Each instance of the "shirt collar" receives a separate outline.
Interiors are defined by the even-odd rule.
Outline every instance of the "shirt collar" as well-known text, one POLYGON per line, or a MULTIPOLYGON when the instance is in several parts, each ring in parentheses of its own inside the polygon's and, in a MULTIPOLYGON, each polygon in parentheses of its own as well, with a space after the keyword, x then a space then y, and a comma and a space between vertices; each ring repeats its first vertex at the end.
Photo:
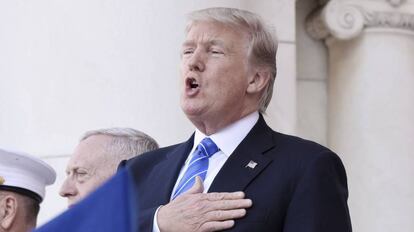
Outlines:
POLYGON ((200 143, 202 139, 206 137, 210 137, 214 142, 226 156, 230 156, 237 147, 241 142, 247 135, 259 119, 259 113, 256 111, 252 113, 227 126, 216 133, 209 136, 205 135, 196 128, 194 140, 194 147, 200 143))

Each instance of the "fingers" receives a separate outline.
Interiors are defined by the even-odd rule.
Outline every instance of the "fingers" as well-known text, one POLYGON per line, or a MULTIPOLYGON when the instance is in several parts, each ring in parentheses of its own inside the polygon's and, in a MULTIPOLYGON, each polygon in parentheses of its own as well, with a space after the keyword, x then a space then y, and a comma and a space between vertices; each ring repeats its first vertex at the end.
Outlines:
POLYGON ((200 228, 200 231, 210 232, 215 231, 219 231, 223 230, 228 229, 234 226, 235 223, 234 220, 229 220, 225 221, 217 221, 207 222, 203 224, 200 228))
POLYGON ((239 191, 237 192, 218 192, 208 193, 203 196, 205 200, 206 199, 212 201, 228 200, 243 199, 245 196, 244 192, 239 191))
POLYGON ((211 211, 206 214, 207 221, 224 221, 228 220, 241 218, 245 216, 246 214, 246 209, 235 209, 233 210, 221 210, 211 211))
POLYGON ((246 210, 244 209, 237 209, 235 210, 213 211, 206 214, 205 215, 206 219, 204 224, 201 225, 200 230, 201 231, 219 231, 229 229, 234 226, 235 222, 234 219, 237 219, 245 216, 246 214, 246 210))
POLYGON ((252 201, 249 199, 245 199, 245 195, 244 192, 240 192, 224 193, 214 192, 216 193, 210 193, 204 194, 202 195, 202 199, 207 202, 208 206, 208 210, 222 210, 237 209, 248 208, 252 206, 252 201))
POLYGON ((208 210, 224 210, 239 209, 250 208, 252 205, 252 201, 249 199, 237 199, 235 200, 229 200, 211 201, 207 202, 208 210))
POLYGON ((199 186, 194 187, 196 185, 201 183, 195 183, 193 187, 193 194, 189 191, 177 197, 178 198, 172 201, 177 202, 187 202, 186 205, 197 208, 201 212, 205 213, 210 211, 219 210, 223 210, 242 209, 251 207, 253 203, 250 199, 244 199, 245 195, 243 192, 221 193, 215 192, 217 193, 195 193, 196 190, 200 190, 199 186))
POLYGON ((172 231, 215 231, 228 229, 234 226, 235 220, 246 215, 246 209, 252 206, 252 200, 248 199, 245 199, 245 195, 243 192, 221 193, 202 193, 203 189, 203 184, 200 178, 198 176, 193 186, 185 193, 179 196, 166 205, 160 208, 157 216, 159 228, 163 230, 166 229, 172 231))
MULTIPOLYGON (((237 192, 216 192, 212 193, 202 194, 201 197, 202 200, 216 201, 225 200, 230 200, 243 199, 245 196, 244 192, 239 191, 237 192)), ((202 193, 204 190, 203 182, 201 178, 202 177, 196 176, 195 178, 195 182, 191 188, 181 195, 188 194, 193 194, 202 193)))
POLYGON ((182 194, 189 194, 202 193, 204 190, 203 183, 202 179, 198 176, 195 177, 195 182, 191 188, 189 189, 184 193, 182 194))

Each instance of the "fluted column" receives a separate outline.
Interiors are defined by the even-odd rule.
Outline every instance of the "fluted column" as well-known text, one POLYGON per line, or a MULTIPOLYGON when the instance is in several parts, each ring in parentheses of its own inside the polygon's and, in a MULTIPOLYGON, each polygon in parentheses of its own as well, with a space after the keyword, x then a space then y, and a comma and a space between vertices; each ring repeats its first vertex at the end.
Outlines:
POLYGON ((414 0, 332 0, 330 1, 321 1, 321 7, 310 15, 307 22, 307 28, 312 37, 325 40, 329 51, 328 108, 328 145, 340 154, 347 168, 350 194, 350 207, 354 230, 358 232, 387 232, 391 231, 406 232, 414 232, 414 0))

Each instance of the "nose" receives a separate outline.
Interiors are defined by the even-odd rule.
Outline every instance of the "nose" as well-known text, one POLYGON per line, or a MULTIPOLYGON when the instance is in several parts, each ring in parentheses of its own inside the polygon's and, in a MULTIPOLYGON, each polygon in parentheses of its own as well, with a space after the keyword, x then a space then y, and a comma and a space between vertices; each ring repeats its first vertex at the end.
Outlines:
POLYGON ((77 191, 76 187, 75 187, 73 182, 70 178, 69 175, 65 180, 59 192, 59 195, 63 197, 67 197, 68 198, 77 195, 77 191))
POLYGON ((191 56, 188 61, 188 67, 190 71, 203 72, 205 69, 205 65, 204 56, 200 50, 196 50, 191 56))

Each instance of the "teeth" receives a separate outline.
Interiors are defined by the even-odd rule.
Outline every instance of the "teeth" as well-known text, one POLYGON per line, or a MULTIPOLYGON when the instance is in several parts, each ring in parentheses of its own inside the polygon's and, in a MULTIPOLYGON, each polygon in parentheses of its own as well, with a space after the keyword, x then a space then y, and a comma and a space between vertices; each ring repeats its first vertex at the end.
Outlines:
POLYGON ((192 78, 192 79, 189 80, 189 86, 192 88, 197 88, 199 86, 196 80, 192 78))

